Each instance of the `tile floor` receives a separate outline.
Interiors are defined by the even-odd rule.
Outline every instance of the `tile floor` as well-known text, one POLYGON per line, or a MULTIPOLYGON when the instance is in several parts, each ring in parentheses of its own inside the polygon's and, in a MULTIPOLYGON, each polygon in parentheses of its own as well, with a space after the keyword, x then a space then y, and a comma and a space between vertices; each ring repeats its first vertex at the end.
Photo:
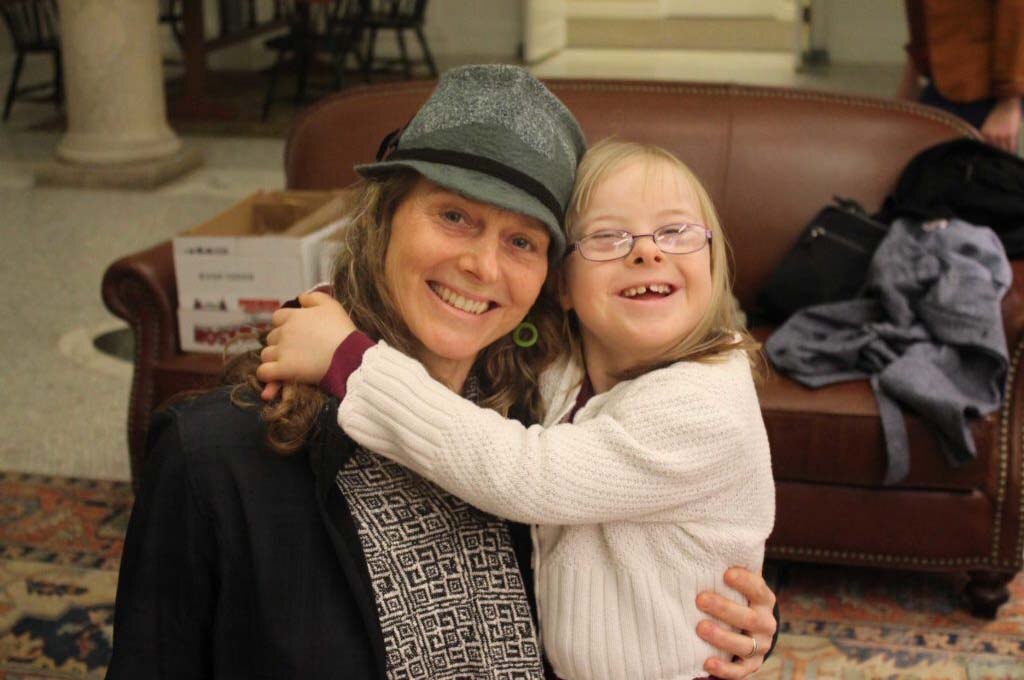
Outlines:
MULTIPOLYGON (((106 311, 100 298, 100 280, 107 265, 117 257, 156 243, 204 219, 256 189, 282 187, 283 140, 224 138, 185 138, 185 143, 202 148, 207 165, 183 178, 152 192, 63 189, 34 186, 32 166, 51 158, 60 134, 33 132, 31 126, 51 115, 50 105, 17 102, 9 122, 0 126, 0 241, 5 262, 0 271, 0 335, 3 339, 2 376, 6 407, 0 409, 0 469, 121 480, 129 478, 124 429, 131 367, 94 351, 90 338, 123 325, 106 311)), ((539 76, 637 78, 728 81, 836 90, 885 96, 894 90, 899 67, 838 67, 816 74, 798 74, 789 54, 598 50, 568 50, 534 67, 539 76)))

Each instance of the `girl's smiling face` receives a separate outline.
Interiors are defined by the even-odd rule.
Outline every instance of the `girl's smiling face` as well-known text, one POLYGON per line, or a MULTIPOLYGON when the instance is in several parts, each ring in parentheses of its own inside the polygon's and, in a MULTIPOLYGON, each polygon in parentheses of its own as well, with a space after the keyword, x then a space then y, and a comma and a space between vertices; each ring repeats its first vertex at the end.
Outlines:
POLYGON ((435 377, 458 391, 479 351, 508 333, 524 318, 538 297, 548 270, 549 232, 540 221, 464 197, 421 178, 395 211, 385 262, 385 280, 401 317, 422 348, 417 357, 435 377))
MULTIPOLYGON (((681 342, 698 324, 709 307, 712 293, 710 246, 688 254, 664 254, 650 237, 636 239, 632 250, 625 258, 603 262, 587 261, 576 251, 569 256, 563 268, 562 306, 574 310, 578 317, 587 371, 599 392, 615 384, 615 374, 655 361, 681 342)), ((665 160, 637 156, 622 163, 594 186, 586 205, 576 221, 573 237, 577 239, 605 230, 623 230, 635 234, 649 234, 666 225, 684 223, 703 226, 705 222, 696 193, 685 176, 665 160)))

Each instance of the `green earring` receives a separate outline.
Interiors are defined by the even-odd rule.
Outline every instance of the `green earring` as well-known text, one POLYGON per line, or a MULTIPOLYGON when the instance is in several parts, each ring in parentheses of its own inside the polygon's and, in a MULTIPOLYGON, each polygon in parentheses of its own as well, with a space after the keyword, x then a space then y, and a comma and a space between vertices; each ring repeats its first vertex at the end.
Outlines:
POLYGON ((523 321, 515 328, 512 334, 513 343, 522 348, 529 348, 536 344, 539 337, 539 333, 535 325, 527 321, 523 321))

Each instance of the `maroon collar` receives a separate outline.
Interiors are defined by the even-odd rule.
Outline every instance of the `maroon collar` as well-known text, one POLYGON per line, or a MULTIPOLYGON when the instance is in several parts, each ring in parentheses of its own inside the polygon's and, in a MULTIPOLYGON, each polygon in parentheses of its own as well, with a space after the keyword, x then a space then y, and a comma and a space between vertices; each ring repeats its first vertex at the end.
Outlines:
POLYGON ((593 386, 589 376, 585 374, 584 378, 582 383, 574 405, 562 422, 571 423, 576 414, 595 394, 593 386))

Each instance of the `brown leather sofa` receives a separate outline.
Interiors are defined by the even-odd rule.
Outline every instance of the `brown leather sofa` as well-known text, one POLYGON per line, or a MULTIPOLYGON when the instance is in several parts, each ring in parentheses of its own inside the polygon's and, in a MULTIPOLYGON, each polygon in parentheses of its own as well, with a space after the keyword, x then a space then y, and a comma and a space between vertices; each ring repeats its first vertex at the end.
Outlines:
MULTIPOLYGON (((911 455, 910 477, 894 487, 882 487, 886 455, 876 406, 867 382, 854 382, 811 391, 782 376, 772 376, 759 391, 773 453, 778 503, 777 523, 768 548, 771 557, 793 560, 970 573, 967 591, 976 614, 990 616, 1008 596, 1007 583, 1021 567, 1024 542, 1022 459, 1024 443, 1024 377, 1020 362, 1024 343, 1024 261, 1013 262, 1015 281, 1003 304, 1005 330, 1012 358, 1003 410, 974 424, 979 453, 975 461, 951 470, 925 423, 908 414, 911 455)), ((872 210, 878 206, 907 161, 921 149, 953 137, 976 134, 971 127, 939 112, 906 103, 801 91, 727 85, 589 81, 551 81, 552 90, 575 112, 591 142, 610 135, 660 144, 679 154, 703 178, 720 212, 734 251, 737 296, 746 309, 808 219, 835 194, 853 197, 872 210)), ((175 311, 177 304, 170 243, 163 243, 112 263, 103 280, 103 298, 112 312, 129 322, 136 335, 136 356, 128 423, 132 471, 139 472, 150 413, 171 393, 211 381, 219 371, 219 358, 184 354, 178 348, 175 311)), ((308 189, 343 187, 354 181, 353 164, 373 158, 383 134, 406 123, 431 90, 431 83, 407 83, 354 90, 325 99, 302 114, 290 132, 284 158, 288 187, 308 189)), ((755 335, 766 337, 770 328, 755 328, 755 335)))

